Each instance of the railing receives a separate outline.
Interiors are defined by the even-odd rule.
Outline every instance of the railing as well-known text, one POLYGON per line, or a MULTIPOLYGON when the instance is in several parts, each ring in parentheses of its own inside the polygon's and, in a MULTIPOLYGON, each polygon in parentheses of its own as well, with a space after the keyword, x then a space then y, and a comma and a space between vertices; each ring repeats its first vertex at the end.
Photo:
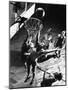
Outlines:
MULTIPOLYGON (((20 15, 21 17, 30 18, 34 14, 34 11, 35 11, 35 4, 32 5, 30 8, 27 10, 27 2, 25 6, 25 11, 20 15), (26 10, 27 10, 27 11, 26 10)), ((17 23, 13 25, 10 27, 10 40, 14 36, 19 29, 19 23, 17 23)), ((21 26, 21 28, 23 26, 23 22, 21 26)))

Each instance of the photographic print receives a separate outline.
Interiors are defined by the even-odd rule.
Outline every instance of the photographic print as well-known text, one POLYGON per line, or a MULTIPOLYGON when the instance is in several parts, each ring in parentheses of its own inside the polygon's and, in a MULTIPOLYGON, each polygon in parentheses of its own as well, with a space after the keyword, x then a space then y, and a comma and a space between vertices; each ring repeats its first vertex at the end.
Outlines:
POLYGON ((13 1, 9 1, 9 46, 10 44, 9 51, 10 55, 9 66, 9 88, 13 89, 22 88, 27 88, 44 87, 48 87, 61 86, 65 86, 66 84, 66 46, 66 5, 64 4, 57 4, 41 3, 43 2, 37 3, 33 2, 13 1))

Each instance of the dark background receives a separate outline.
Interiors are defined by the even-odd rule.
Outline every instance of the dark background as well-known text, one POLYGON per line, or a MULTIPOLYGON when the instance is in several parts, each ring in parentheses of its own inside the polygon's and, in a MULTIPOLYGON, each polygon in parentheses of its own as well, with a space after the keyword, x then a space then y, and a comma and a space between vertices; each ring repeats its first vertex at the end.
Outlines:
POLYGON ((60 27, 66 30, 66 5, 54 4, 38 4, 37 2, 36 7, 36 8, 40 7, 44 8, 45 12, 46 13, 44 18, 44 22, 48 22, 52 24, 56 24, 54 25, 59 24, 59 28, 60 27))

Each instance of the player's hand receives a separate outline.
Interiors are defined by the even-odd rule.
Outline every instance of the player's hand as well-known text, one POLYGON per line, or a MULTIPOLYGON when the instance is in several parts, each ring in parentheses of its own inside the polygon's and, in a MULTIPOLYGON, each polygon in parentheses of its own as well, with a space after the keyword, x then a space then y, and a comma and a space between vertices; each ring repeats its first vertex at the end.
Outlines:
POLYGON ((24 55, 30 55, 30 53, 24 53, 24 55))
POLYGON ((42 49, 41 48, 41 52, 44 52, 46 50, 42 49))

